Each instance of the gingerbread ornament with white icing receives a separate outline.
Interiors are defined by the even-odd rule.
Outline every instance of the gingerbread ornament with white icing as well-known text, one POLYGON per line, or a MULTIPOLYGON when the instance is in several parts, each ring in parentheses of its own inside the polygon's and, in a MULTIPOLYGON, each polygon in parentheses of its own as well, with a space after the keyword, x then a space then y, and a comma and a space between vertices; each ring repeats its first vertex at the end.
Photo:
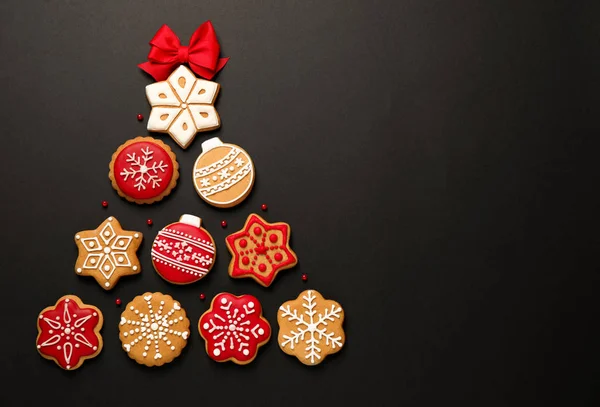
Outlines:
POLYGON ((116 218, 110 216, 95 229, 80 231, 74 237, 79 253, 75 265, 75 274, 82 276, 92 276, 104 290, 112 290, 122 276, 134 275, 141 272, 141 266, 136 254, 144 236, 141 232, 124 230, 116 218))
POLYGON ((190 284, 202 279, 213 267, 216 256, 216 247, 212 236, 201 225, 201 218, 193 215, 185 214, 180 217, 179 221, 168 225, 159 231, 153 242, 151 253, 152 263, 158 274, 165 280, 174 284, 190 284))
POLYGON ((146 86, 146 97, 152 108, 147 125, 149 131, 169 134, 179 146, 184 149, 188 147, 197 133, 216 129, 220 127, 220 119, 216 110, 213 106, 219 92, 220 87, 218 83, 202 79, 196 78, 190 69, 181 64, 166 80, 146 86))
POLYGON ((157 292, 153 293, 147 292, 142 295, 135 297, 126 307, 121 316, 119 324, 119 337, 122 343, 122 347, 130 358, 141 364, 151 367, 163 365, 172 361, 179 356, 186 345, 190 334, 189 328, 190 324, 185 311, 178 302, 168 295, 157 292))
POLYGON ((248 153, 238 145, 224 143, 216 136, 202 143, 202 152, 195 162, 193 173, 194 185, 199 196, 206 202, 216 207, 225 208, 232 207, 242 202, 250 193, 254 184, 255 172, 253 163, 248 153))
POLYGON ((268 322, 262 315, 262 306, 256 297, 247 294, 238 296, 228 293, 221 293, 213 298, 210 309, 201 316, 198 326, 200 334, 205 341, 205 349, 209 357, 218 362, 224 362, 231 361, 240 365, 248 364, 256 358, 259 348, 268 342, 271 336, 271 328, 268 322))
POLYGON ((168 195, 176 185, 179 177, 179 165, 174 154, 168 145, 159 140, 149 137, 137 137, 122 144, 113 155, 109 167, 109 178, 113 187, 119 195, 129 201, 139 204, 150 204, 161 200, 168 195))
POLYGON ((102 350, 103 342, 100 332, 103 325, 103 316, 99 309, 94 306, 85 304, 75 295, 65 295, 58 300, 55 305, 46 308, 40 312, 37 323, 38 333, 36 341, 37 349, 41 356, 49 360, 53 360, 57 365, 66 370, 74 370, 80 367, 85 360, 96 357, 102 350))

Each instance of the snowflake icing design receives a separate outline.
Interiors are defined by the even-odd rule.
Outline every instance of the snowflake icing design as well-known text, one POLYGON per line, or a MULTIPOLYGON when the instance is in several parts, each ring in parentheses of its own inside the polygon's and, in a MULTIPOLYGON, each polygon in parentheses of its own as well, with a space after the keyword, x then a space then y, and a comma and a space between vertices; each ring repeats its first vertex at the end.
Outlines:
POLYGON ((143 298, 145 306, 143 310, 133 305, 137 298, 128 305, 128 310, 121 315, 120 328, 124 350, 129 353, 137 349, 142 358, 149 358, 155 361, 147 364, 160 364, 156 360, 166 358, 165 363, 177 357, 185 345, 189 334, 189 321, 179 303, 174 301, 169 311, 164 312, 165 301, 172 298, 158 293, 147 293, 143 298))
POLYGON ((136 155, 136 153, 127 154, 126 162, 130 164, 130 167, 122 170, 120 174, 126 182, 130 176, 135 182, 134 188, 139 191, 143 189, 145 190, 147 185, 150 185, 152 189, 160 188, 161 179, 158 175, 159 171, 164 173, 168 166, 168 164, 162 161, 149 164, 153 159, 153 152, 150 147, 140 149, 142 155, 136 155))
POLYGON ((317 292, 313 290, 307 290, 300 294, 298 299, 284 303, 279 309, 278 320, 280 326, 279 345, 284 352, 295 356, 304 364, 313 365, 320 363, 325 356, 337 352, 344 346, 345 336, 342 326, 344 315, 342 307, 336 301, 326 300, 317 292), (284 329, 289 326, 289 330, 284 329))
POLYGON ((111 279, 116 280, 116 276, 112 277, 118 268, 125 274, 134 274, 139 272, 139 262, 137 258, 131 260, 128 250, 135 238, 135 243, 138 247, 141 233, 122 230, 117 220, 110 216, 96 231, 92 231, 92 236, 88 236, 88 231, 79 232, 75 237, 79 247, 87 254, 83 262, 78 261, 76 265, 76 272, 79 274, 93 272, 94 277, 106 288, 111 287, 111 279), (106 280, 102 284, 100 280, 106 280), (83 237, 84 233, 87 237, 83 237))
POLYGON ((271 333, 270 325, 262 316, 261 305, 255 297, 250 295, 243 295, 238 297, 228 293, 223 293, 216 296, 212 302, 211 309, 202 316, 199 322, 199 330, 201 335, 206 341, 206 350, 211 358, 220 362, 231 360, 238 364, 250 363, 256 356, 259 347, 269 340, 271 333))

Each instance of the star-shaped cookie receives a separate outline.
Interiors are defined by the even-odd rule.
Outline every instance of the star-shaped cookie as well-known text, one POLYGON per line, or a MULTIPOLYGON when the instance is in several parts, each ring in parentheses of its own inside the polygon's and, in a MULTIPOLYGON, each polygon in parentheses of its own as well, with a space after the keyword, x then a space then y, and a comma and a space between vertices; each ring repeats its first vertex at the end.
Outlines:
POLYGON ((291 228, 287 223, 280 222, 276 223, 269 223, 256 214, 251 214, 248 218, 243 229, 226 237, 226 244, 232 256, 228 271, 231 278, 252 278, 260 284, 266 287, 270 286, 277 274, 282 270, 290 268, 297 264, 297 257, 290 247, 289 243, 291 228))
POLYGON ((79 254, 75 266, 75 271, 78 275, 94 277, 103 289, 109 290, 114 287, 121 276, 138 274, 141 269, 136 253, 142 241, 144 235, 140 232, 123 230, 117 219, 110 216, 94 230, 79 231, 75 236, 75 242, 79 250, 79 254))

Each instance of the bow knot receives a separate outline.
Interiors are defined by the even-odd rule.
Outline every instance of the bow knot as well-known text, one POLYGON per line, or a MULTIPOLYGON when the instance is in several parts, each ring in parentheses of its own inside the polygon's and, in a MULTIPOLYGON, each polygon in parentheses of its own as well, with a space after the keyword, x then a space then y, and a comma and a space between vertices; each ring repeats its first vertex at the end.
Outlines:
POLYGON ((192 71, 203 78, 211 80, 225 65, 230 58, 219 58, 220 48, 211 21, 205 21, 192 35, 188 46, 181 45, 179 38, 167 25, 163 25, 157 32, 150 42, 151 49, 148 55, 148 61, 138 65, 143 70, 149 74, 157 81, 166 80, 172 71, 179 65, 187 63, 192 71))

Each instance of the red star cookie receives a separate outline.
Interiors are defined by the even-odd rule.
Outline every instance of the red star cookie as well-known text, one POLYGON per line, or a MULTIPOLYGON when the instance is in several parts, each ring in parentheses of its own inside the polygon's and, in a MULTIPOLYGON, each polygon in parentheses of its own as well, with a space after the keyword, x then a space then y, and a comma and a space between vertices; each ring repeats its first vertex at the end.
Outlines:
POLYGON ((279 271, 290 268, 296 265, 298 261, 296 255, 289 246, 291 227, 286 223, 269 223, 256 214, 251 214, 248 218, 243 229, 227 237, 226 242, 228 249, 233 256, 228 269, 229 275, 233 278, 252 278, 265 287, 270 286, 279 271))

